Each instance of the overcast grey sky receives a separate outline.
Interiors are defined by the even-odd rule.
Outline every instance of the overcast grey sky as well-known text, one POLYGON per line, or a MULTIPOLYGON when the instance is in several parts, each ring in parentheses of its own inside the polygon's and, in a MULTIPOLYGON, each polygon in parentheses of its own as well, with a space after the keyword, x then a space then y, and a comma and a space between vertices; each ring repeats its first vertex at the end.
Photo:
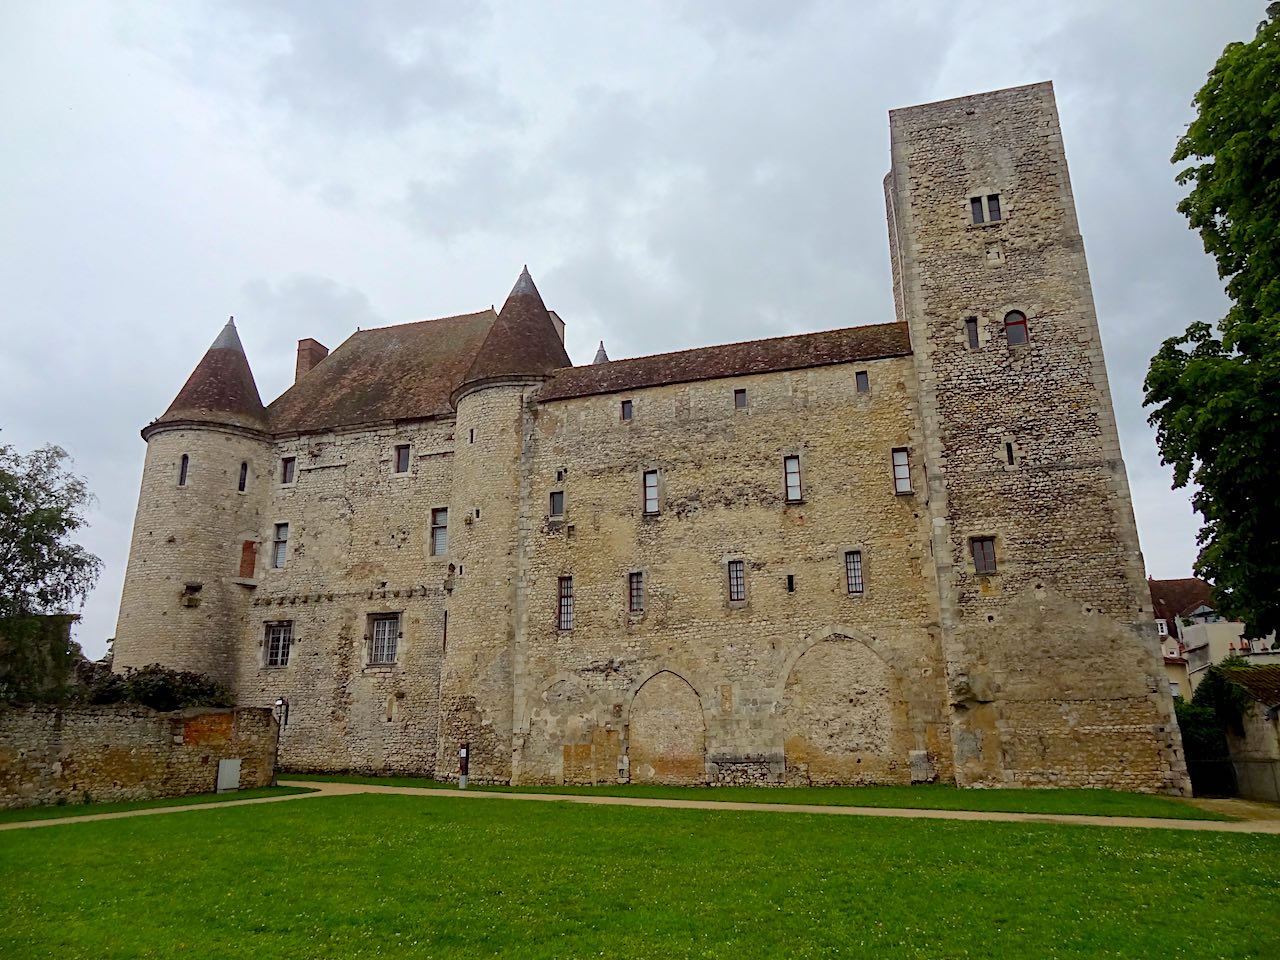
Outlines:
POLYGON ((628 3, 321 2, 119 3, 11 0, 0 7, 0 117, 5 141, 0 182, 0 440, 24 450, 52 441, 67 448, 99 499, 83 542, 107 564, 77 634, 89 655, 100 656, 114 628, 144 453, 138 430, 164 410, 229 315, 234 314, 265 401, 290 384, 297 338, 313 336, 333 348, 355 329, 477 310, 502 300, 526 262, 548 304, 566 320, 570 356, 588 363, 600 338, 614 358, 893 318, 881 180, 888 167, 887 109, 1045 79, 1054 80, 1148 572, 1157 577, 1189 576, 1198 524, 1183 493, 1171 493, 1140 404, 1145 364, 1163 338, 1225 311, 1214 266, 1174 208, 1180 194, 1168 159, 1191 114, 1190 100, 1226 42, 1249 38, 1265 10, 1263 0, 1075 0, 1071 3, 754 1, 628 3))

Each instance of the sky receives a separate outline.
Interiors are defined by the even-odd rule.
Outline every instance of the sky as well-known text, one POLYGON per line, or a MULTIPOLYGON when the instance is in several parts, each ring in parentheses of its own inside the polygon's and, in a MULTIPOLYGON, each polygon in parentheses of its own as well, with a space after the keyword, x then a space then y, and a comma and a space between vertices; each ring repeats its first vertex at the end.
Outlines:
POLYGON ((1199 521, 1159 458, 1141 403, 1145 367, 1163 339, 1226 311, 1216 268, 1175 208, 1182 194, 1168 157, 1193 114, 1191 100, 1226 43, 1250 38, 1265 9, 1263 0, 1076 0, 1072 3, 770 0, 514 3, 223 0, 159 3, 10 0, 0 6, 0 293, 0 441, 24 451, 52 442, 65 448, 97 497, 81 542, 105 563, 75 636, 97 658, 114 632, 145 448, 137 431, 164 411, 229 315, 234 315, 265 402, 291 384, 297 339, 311 336, 334 348, 354 330, 499 306, 526 262, 547 304, 564 318, 570 357, 587 364, 602 338, 612 358, 894 319, 881 182, 888 167, 888 109, 1047 79, 1054 82, 1147 571, 1158 578, 1190 576, 1199 521))

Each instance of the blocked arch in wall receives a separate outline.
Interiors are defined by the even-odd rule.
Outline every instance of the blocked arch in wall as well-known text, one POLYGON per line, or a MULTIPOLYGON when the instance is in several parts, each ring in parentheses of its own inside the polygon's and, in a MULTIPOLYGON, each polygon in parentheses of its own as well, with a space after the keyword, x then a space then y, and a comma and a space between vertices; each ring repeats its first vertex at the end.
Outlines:
POLYGON ((631 783, 701 784, 706 782, 706 726, 703 705, 699 694, 687 680, 670 670, 660 670, 640 684, 630 702, 627 721, 628 761, 631 783))
POLYGON ((901 666, 892 650, 872 636, 848 628, 832 627, 808 638, 788 655, 775 690, 780 719, 786 779, 789 784, 910 783, 909 755, 913 741, 901 666))
POLYGON ((595 748, 596 712, 590 694, 577 677, 561 672, 544 684, 525 706, 526 714, 521 725, 524 736, 518 782, 544 784, 591 784, 607 778, 613 770, 600 770, 604 757, 597 757, 595 748))

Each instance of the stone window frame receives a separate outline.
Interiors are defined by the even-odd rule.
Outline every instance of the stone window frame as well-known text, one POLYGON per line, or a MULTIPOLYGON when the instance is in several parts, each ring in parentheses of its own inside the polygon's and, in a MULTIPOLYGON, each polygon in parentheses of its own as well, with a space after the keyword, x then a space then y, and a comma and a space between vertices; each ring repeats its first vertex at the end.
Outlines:
POLYGON ((665 490, 664 472, 659 466, 647 466, 641 468, 640 485, 640 503, 642 516, 647 517, 661 516, 665 490), (654 499, 653 510, 649 509, 650 503, 648 494, 649 490, 648 479, 650 475, 654 477, 654 499))
POLYGON ((989 184, 974 187, 966 192, 964 205, 966 224, 969 229, 980 229, 998 226, 1008 221, 1009 215, 1009 207, 1003 191, 989 184), (990 213, 992 196, 996 199, 999 216, 992 220, 990 213), (982 221, 974 221, 975 201, 977 201, 982 221))
POLYGON ((264 622, 262 668, 267 669, 282 669, 288 667, 291 656, 291 648, 294 641, 294 620, 269 620, 264 622), (280 630, 282 634, 280 647, 278 648, 277 655, 273 656, 273 634, 275 630, 280 630))
POLYGON ((980 534, 968 537, 967 564, 968 572, 976 576, 995 576, 999 574, 1000 569, 1003 564, 1002 547, 999 536, 992 534, 980 534), (990 543, 990 568, 986 568, 985 558, 981 569, 978 562, 979 544, 984 545, 990 543))
POLYGON ((298 471, 297 456, 282 456, 280 459, 279 483, 281 487, 293 487, 297 485, 298 471))
POLYGON ((559 574, 557 578, 557 583, 555 613, 555 625, 557 631, 563 633, 572 632, 575 626, 575 600, 572 574, 559 574))
POLYGON ((176 486, 180 488, 185 488, 189 486, 190 476, 190 455, 184 452, 179 459, 178 469, 176 481, 176 486))
POLYGON ((382 610, 366 614, 366 625, 364 662, 365 668, 393 668, 400 664, 404 648, 404 611, 382 610), (385 633, 379 638, 379 624, 395 623, 394 635, 389 638, 392 644, 390 656, 386 656, 385 647, 380 658, 375 659, 379 642, 385 643, 387 639, 385 633))
POLYGON ((869 370, 864 369, 855 371, 854 379, 855 381, 855 390, 856 394, 869 395, 871 392, 869 374, 869 370))
POLYGON ((620 422, 625 423, 631 423, 634 419, 634 400, 630 398, 625 398, 620 400, 619 405, 619 414, 620 422))
POLYGON ((972 351, 980 350, 982 346, 982 324, 978 314, 972 314, 963 318, 962 324, 964 344, 967 350, 972 351))
POLYGON ((745 557, 738 555, 731 555, 724 558, 722 562, 722 575, 726 590, 725 597, 725 603, 731 609, 741 609, 749 606, 751 593, 749 584, 748 565, 745 557), (735 587, 740 588, 741 596, 734 597, 735 587), (740 569, 739 575, 735 577, 735 567, 740 569))
POLYGON ((804 479, 804 458, 800 449, 791 451, 784 451, 783 460, 783 497, 785 505, 803 504, 806 500, 804 479), (796 496, 791 496, 791 468, 794 463, 796 485, 796 496))
POLYGON ((647 609, 648 582, 649 578, 647 569, 635 568, 626 572, 625 610, 629 620, 638 620, 643 618, 647 609), (636 592, 636 581, 637 577, 639 585, 639 606, 635 606, 636 592))
POLYGON ((735 411, 743 411, 749 409, 749 396, 746 388, 733 388, 733 405, 735 411))
POLYGON ((1005 339, 1006 345, 1011 348, 1024 348, 1030 346, 1030 316, 1027 310, 1019 306, 1004 307, 1002 311, 1001 329, 1005 339), (1018 343, 1010 342, 1008 333, 1010 326, 1009 318, 1016 314, 1020 319, 1013 321, 1013 327, 1021 326, 1024 339, 1018 343))
POLYGON ((867 565, 868 552, 865 545, 861 543, 840 544, 837 548, 837 558, 839 566, 839 573, 840 593, 849 600, 862 600, 869 594, 868 586, 867 565), (849 591, 849 564, 847 558, 849 554, 856 554, 858 558, 858 572, 861 582, 861 590, 856 592, 849 591))
POLYGON ((393 476, 406 477, 412 475, 412 443, 407 443, 393 444, 391 463, 393 476), (401 454, 403 450, 403 459, 404 469, 401 469, 401 454))
POLYGON ((286 522, 274 522, 273 527, 271 561, 268 569, 280 571, 287 568, 290 524, 286 522))
POLYGON ((566 518, 567 510, 565 491, 561 488, 550 491, 548 499, 548 518, 555 520, 560 520, 566 518), (559 509, 557 512, 557 497, 559 509))
POLYGON ((432 507, 429 514, 428 555, 432 557, 444 557, 448 555, 448 506, 432 507), (438 532, 442 532, 444 541, 443 548, 439 548, 438 537, 438 532), (442 516, 443 522, 437 522, 442 516))
POLYGON ((914 479, 911 464, 911 449, 908 445, 891 448, 891 477, 895 496, 910 496, 914 494, 914 479), (905 466, 906 472, 904 477, 899 477, 899 465, 905 466), (899 482, 905 478, 906 485, 904 489, 899 482), (899 454, 903 455, 903 463, 899 464, 899 454))

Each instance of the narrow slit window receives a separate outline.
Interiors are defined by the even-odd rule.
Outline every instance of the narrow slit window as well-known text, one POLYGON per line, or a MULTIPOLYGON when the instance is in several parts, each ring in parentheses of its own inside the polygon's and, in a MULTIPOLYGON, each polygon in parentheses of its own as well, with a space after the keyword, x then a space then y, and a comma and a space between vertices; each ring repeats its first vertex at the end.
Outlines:
POLYGON ((242 462, 239 469, 238 488, 238 492, 245 492, 247 487, 248 470, 248 466, 247 462, 242 462))
POLYGON ((565 501, 565 495, 563 491, 554 491, 550 493, 550 503, 549 508, 551 517, 560 517, 564 515, 565 501))
POLYGON ((728 577, 729 601, 742 601, 746 599, 745 580, 745 562, 741 560, 733 560, 728 563, 728 577))
POLYGON ((395 446, 395 473, 408 473, 410 468, 410 445, 406 444, 395 446))
POLYGON ((972 350, 978 349, 980 344, 979 342, 978 323, 976 316, 965 319, 965 329, 968 347, 972 350))
POLYGON ((786 589, 787 593, 795 593, 795 576, 792 574, 787 574, 785 579, 786 589))
POLYGON ((855 378, 856 391, 859 393, 869 393, 869 375, 867 371, 856 371, 855 378))
POLYGON ((430 555, 435 556, 446 556, 448 548, 448 508, 434 508, 431 512, 430 543, 430 555))
POLYGON ((292 635, 293 621, 280 622, 267 624, 266 629, 266 667, 283 667, 288 665, 292 635))
POLYGON ((291 484, 295 481, 296 473, 296 458, 292 457, 287 457, 281 459, 281 484, 291 484))
POLYGON ((908 494, 912 492, 912 485, 909 452, 906 448, 897 448, 892 451, 892 462, 895 494, 908 494))
POLYGON ((563 576, 558 578, 557 629, 562 630, 572 630, 574 626, 574 605, 573 582, 571 576, 563 576))
POLYGON ((987 207, 988 219, 993 222, 1001 220, 1001 207, 999 194, 992 194, 987 196, 987 207))
POLYGON ((1021 345, 1028 343, 1028 328, 1026 315, 1020 311, 1012 311, 1005 315, 1005 330, 1007 341, 1010 345, 1021 345))
POLYGON ((390 615, 377 615, 371 618, 371 627, 369 657, 369 664, 395 664, 400 634, 400 614, 390 615))
POLYGON ((272 568, 282 569, 286 566, 289 529, 288 523, 277 523, 274 527, 274 534, 272 558, 272 568))
POLYGON ((622 421, 630 421, 633 417, 633 401, 628 400, 621 401, 620 413, 622 421))
POLYGON ((747 391, 744 389, 734 389, 734 405, 735 409, 745 409, 747 406, 747 391))
POLYGON ((644 609, 644 574, 640 572, 630 572, 628 576, 628 608, 630 613, 641 613, 644 609))
POLYGON ((475 428, 469 428, 468 443, 475 443, 475 428))
POLYGON ((180 461, 180 466, 178 480, 178 485, 183 486, 187 485, 189 466, 189 455, 183 454, 180 461))
POLYGON ((785 496, 788 502, 798 502, 802 500, 802 491, 800 465, 800 457, 792 455, 784 457, 785 496))
POLYGON ((1012 443, 1006 442, 1005 447, 1006 460, 1008 465, 1014 465, 1015 459, 1014 449, 1012 443))
POLYGON ((980 196, 970 198, 972 224, 981 224, 985 222, 982 198, 980 196))
POLYGON ((658 514, 659 508, 658 470, 644 471, 643 478, 643 508, 645 514, 658 514))
POLYGON ((862 557, 861 550, 845 551, 844 558, 847 593, 853 595, 861 595, 864 591, 862 557))
POLYGON ((995 539, 991 537, 983 537, 971 539, 971 547, 975 570, 976 574, 994 574, 997 570, 995 547, 995 539))

